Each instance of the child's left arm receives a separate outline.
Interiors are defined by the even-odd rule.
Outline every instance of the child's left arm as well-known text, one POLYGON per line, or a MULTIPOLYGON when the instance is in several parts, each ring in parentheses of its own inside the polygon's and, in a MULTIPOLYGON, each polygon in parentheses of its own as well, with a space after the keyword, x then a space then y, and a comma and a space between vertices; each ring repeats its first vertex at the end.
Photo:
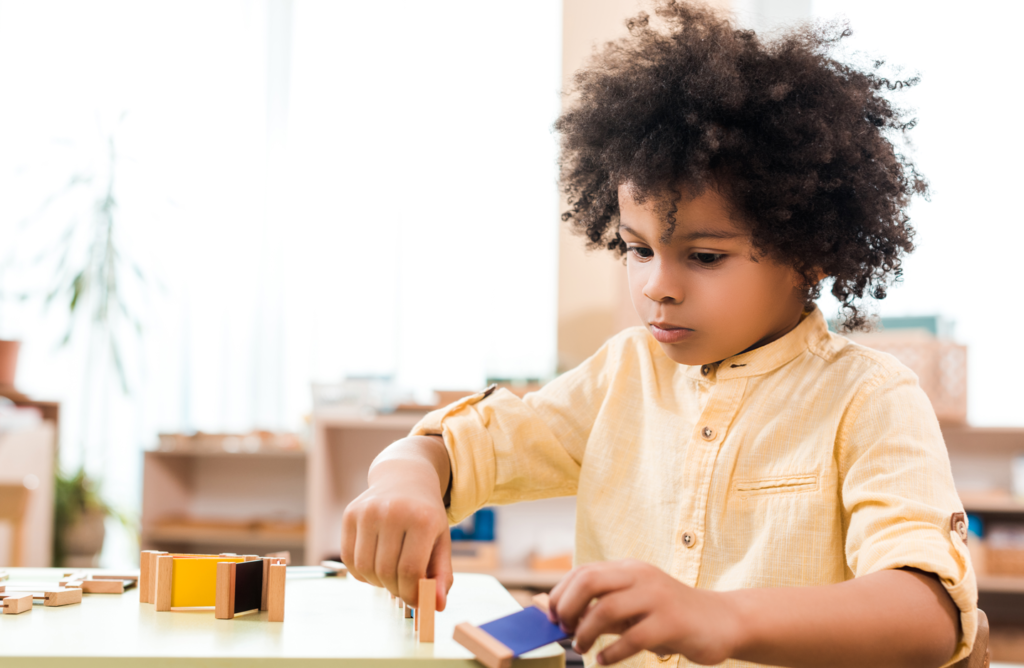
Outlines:
POLYGON ((814 587, 755 589, 720 592, 690 588, 648 563, 630 560, 586 565, 573 570, 551 593, 551 609, 566 631, 575 634, 577 648, 588 652, 599 635, 607 633, 622 636, 598 654, 597 661, 605 665, 622 660, 644 649, 660 654, 681 654, 700 664, 715 664, 730 658, 783 666, 939 666, 948 661, 957 645, 960 611, 934 575, 913 570, 885 570, 841 583, 814 587))

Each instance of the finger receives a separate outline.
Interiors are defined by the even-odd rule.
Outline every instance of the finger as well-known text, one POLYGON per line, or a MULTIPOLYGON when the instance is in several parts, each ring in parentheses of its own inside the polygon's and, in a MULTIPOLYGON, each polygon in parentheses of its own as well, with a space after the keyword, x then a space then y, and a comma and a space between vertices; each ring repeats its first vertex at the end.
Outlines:
POLYGON ((355 512, 347 509, 343 516, 343 524, 342 528, 340 556, 342 561, 357 580, 364 581, 362 577, 354 570, 354 559, 355 545, 358 528, 358 519, 355 512))
POLYGON ((549 593, 549 614, 548 612, 549 621, 556 623, 559 621, 557 613, 558 604, 570 582, 584 567, 576 567, 568 572, 552 589, 549 593))
POLYGON ((620 565, 612 564, 595 564, 584 568, 568 583, 557 604, 557 614, 560 625, 567 633, 574 633, 581 618, 590 605, 592 600, 627 587, 635 581, 634 575, 620 565))
POLYGON ((427 569, 427 576, 436 579, 440 586, 437 587, 437 593, 436 610, 441 611, 445 610, 448 593, 454 581, 451 559, 451 543, 450 534, 446 526, 438 537, 433 549, 427 569))
POLYGON ((575 645, 580 653, 588 652, 598 637, 603 634, 620 634, 646 617, 651 608, 648 602, 642 601, 633 587, 611 593, 600 598, 596 604, 587 609, 578 623, 575 633, 575 645))
POLYGON ((597 657, 597 662, 601 665, 609 665, 622 661, 644 649, 655 646, 654 637, 654 625, 650 617, 624 631, 617 640, 600 652, 597 657))
POLYGON ((406 535, 404 531, 391 528, 387 528, 378 534, 377 546, 374 558, 374 571, 382 586, 394 595, 398 595, 398 568, 404 542, 406 535))
POLYGON ((378 538, 378 530, 377 523, 364 518, 363 526, 356 537, 354 552, 353 565, 355 569, 363 578, 365 582, 375 586, 381 586, 380 580, 376 576, 374 572, 375 564, 375 557, 378 538))
POLYGON ((398 594, 406 603, 414 608, 418 607, 418 584, 420 579, 426 577, 427 570, 433 543, 433 537, 430 532, 422 528, 412 528, 406 535, 398 565, 398 594))

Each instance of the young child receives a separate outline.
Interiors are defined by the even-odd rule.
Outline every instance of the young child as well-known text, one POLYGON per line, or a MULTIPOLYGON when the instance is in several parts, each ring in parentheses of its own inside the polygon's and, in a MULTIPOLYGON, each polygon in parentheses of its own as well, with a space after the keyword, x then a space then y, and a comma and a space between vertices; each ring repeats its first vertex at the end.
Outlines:
POLYGON ((914 245, 905 207, 928 186, 892 143, 913 125, 882 94, 915 82, 893 82, 834 60, 829 50, 848 33, 835 28, 804 28, 769 43, 700 7, 665 0, 656 9, 663 27, 656 29, 643 14, 629 23, 630 37, 607 47, 576 79, 578 101, 556 124, 561 136, 563 186, 572 208, 563 216, 595 246, 625 255, 632 301, 645 324, 612 337, 592 358, 524 399, 492 388, 426 416, 409 437, 389 446, 369 470, 369 489, 346 509, 341 554, 355 576, 416 603, 416 581, 425 575, 440 578, 439 609, 452 582, 448 528, 482 506, 573 494, 578 497, 574 569, 551 593, 553 613, 591 663, 648 666, 701 664, 811 666, 940 666, 968 655, 976 632, 976 584, 964 542, 966 531, 939 425, 913 373, 892 358, 830 333, 815 302, 826 280, 843 306, 846 328, 864 327, 866 319, 857 301, 867 293, 880 299, 914 245))

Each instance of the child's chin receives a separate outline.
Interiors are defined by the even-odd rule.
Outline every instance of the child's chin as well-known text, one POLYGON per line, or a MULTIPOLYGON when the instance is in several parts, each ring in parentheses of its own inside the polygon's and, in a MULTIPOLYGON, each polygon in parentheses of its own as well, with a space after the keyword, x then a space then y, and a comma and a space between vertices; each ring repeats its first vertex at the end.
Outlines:
POLYGON ((722 358, 715 359, 712 354, 698 346, 686 343, 671 344, 658 342, 666 356, 678 364, 690 366, 698 366, 716 362, 722 358))

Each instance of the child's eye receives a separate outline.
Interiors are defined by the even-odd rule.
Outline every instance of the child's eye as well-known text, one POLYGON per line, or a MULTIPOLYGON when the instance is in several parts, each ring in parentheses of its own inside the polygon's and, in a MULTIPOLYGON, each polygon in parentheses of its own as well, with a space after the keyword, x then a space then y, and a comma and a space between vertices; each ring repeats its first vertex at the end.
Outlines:
POLYGON ((634 246, 631 246, 626 249, 640 259, 649 259, 653 256, 653 252, 650 248, 634 246))
POLYGON ((694 253, 691 257, 699 263, 699 264, 709 266, 716 264, 725 256, 724 254, 708 253, 694 253))

